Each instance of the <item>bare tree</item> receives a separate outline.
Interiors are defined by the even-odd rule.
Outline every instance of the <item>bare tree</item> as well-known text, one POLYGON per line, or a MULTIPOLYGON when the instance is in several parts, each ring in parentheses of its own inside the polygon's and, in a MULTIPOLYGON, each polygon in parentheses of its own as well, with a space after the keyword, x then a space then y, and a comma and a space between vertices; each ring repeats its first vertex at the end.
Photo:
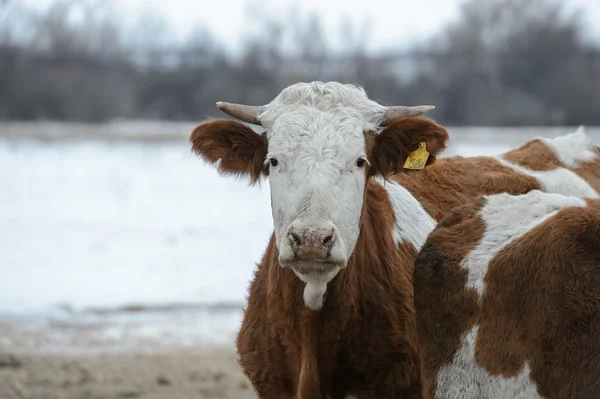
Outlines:
POLYGON ((304 11, 298 1, 285 12, 268 7, 266 0, 253 0, 248 5, 248 21, 241 57, 234 57, 203 26, 184 41, 173 41, 170 28, 160 15, 143 14, 132 29, 126 29, 116 13, 114 3, 101 0, 54 0, 47 9, 29 9, 18 0, 0 0, 0 119, 28 119, 43 118, 97 121, 118 117, 190 119, 217 114, 213 102, 224 99, 254 104, 269 102, 285 85, 300 81, 333 80, 364 85, 372 97, 385 103, 434 103, 437 107, 434 116, 448 124, 516 125, 521 124, 599 124, 600 52, 597 44, 584 38, 584 25, 577 13, 568 14, 559 0, 469 0, 463 4, 458 20, 442 29, 438 36, 411 49, 374 55, 367 52, 372 22, 345 19, 340 26, 340 39, 336 45, 316 13, 304 11))

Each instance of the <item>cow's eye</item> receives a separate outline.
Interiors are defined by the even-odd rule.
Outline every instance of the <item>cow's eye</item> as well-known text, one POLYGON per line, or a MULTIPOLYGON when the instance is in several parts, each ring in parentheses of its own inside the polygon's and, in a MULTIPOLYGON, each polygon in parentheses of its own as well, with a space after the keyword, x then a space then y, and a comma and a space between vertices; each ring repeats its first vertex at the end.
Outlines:
POLYGON ((274 167, 276 167, 278 164, 278 160, 275 158, 270 158, 270 165, 274 167))
POLYGON ((364 158, 359 158, 358 160, 357 158, 356 165, 357 167, 362 168, 364 166, 365 162, 366 162, 364 158))

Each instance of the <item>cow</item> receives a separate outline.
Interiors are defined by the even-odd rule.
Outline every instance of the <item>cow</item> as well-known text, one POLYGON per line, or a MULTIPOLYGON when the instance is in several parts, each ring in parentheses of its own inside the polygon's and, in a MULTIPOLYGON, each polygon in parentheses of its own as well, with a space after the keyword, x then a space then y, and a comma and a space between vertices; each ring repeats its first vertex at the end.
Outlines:
POLYGON ((412 283, 413 263, 428 234, 451 209, 481 195, 503 193, 515 195, 538 190, 597 198, 600 187, 600 153, 582 130, 560 138, 534 140, 500 157, 453 157, 436 159, 446 147, 449 137, 445 127, 422 115, 434 106, 384 106, 370 99, 362 87, 334 82, 312 82, 289 85, 267 105, 255 106, 218 102, 216 107, 244 123, 228 119, 208 119, 197 126, 189 136, 193 152, 224 174, 247 178, 252 184, 268 178, 274 229, 251 283, 246 308, 236 342, 239 363, 260 398, 336 399, 357 396, 361 398, 419 398, 422 394, 422 367, 418 347, 412 283), (246 124, 263 125, 264 131, 258 133, 246 124))
POLYGON ((567 398, 571 399, 600 398, 600 225, 600 200, 547 193, 535 190, 521 195, 495 194, 471 200, 449 212, 430 234, 416 259, 414 267, 414 291, 418 344, 424 364, 425 397, 450 399, 467 398, 567 398))

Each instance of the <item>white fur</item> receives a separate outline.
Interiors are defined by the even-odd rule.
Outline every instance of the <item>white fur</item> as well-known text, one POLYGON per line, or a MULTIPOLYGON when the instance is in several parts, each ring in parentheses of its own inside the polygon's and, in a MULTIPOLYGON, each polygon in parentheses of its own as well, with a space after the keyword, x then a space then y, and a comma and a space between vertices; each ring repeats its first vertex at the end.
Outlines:
MULTIPOLYGON (((359 224, 364 196, 364 171, 355 164, 360 157, 366 158, 364 130, 377 130, 385 111, 384 107, 369 99, 362 88, 333 82, 325 83, 301 83, 287 87, 269 104, 259 118, 266 130, 269 144, 268 158, 278 159, 278 166, 270 168, 269 178, 271 191, 271 200, 277 246, 282 254, 290 252, 284 247, 289 246, 286 233, 292 223, 301 220, 305 225, 318 227, 324 223, 334 223, 338 233, 333 245, 336 253, 343 249, 346 263, 354 249, 359 233, 359 224)), ((308 282, 305 292, 306 305, 311 308, 320 308, 326 285, 341 268, 336 269, 323 275, 305 276, 308 282), (316 298, 321 293, 321 299, 316 298)))
POLYGON ((452 363, 441 367, 437 375, 435 397, 441 399, 473 399, 477 398, 496 399, 528 399, 541 398, 537 392, 536 385, 530 377, 530 369, 527 362, 519 374, 511 378, 489 375, 485 369, 477 364, 475 360, 475 345, 479 326, 475 324, 463 339, 461 346, 455 355, 452 363))
POLYGON ((594 146, 591 141, 590 137, 586 135, 584 126, 580 126, 576 132, 566 135, 558 137, 552 139, 548 138, 538 138, 549 148, 550 148, 563 165, 573 168, 578 167, 583 162, 589 162, 593 161, 597 158, 597 154, 594 150, 594 146))
POLYGON ((355 166, 356 159, 365 155, 364 130, 375 130, 386 108, 370 100, 362 89, 334 82, 324 83, 317 82, 292 85, 283 90, 267 107, 260 119, 267 131, 269 146, 268 158, 276 158, 280 164, 272 169, 269 176, 276 236, 280 245, 285 232, 291 223, 297 219, 333 222, 339 230, 346 247, 351 253, 358 235, 359 221, 364 191, 364 173, 355 166))
POLYGON ((585 180, 575 173, 565 168, 559 168, 548 171, 534 171, 509 162, 501 157, 495 158, 503 165, 525 175, 533 177, 538 181, 541 187, 545 192, 576 196, 579 197, 600 198, 600 196, 585 180))
POLYGON ((386 108, 374 101, 369 99, 363 88, 355 85, 347 85, 336 82, 313 82, 309 83, 300 83, 288 86, 272 101, 268 104, 265 111, 259 117, 262 124, 267 130, 271 128, 279 118, 289 112, 313 113, 305 107, 326 112, 344 114, 348 117, 359 117, 363 130, 378 130, 383 118, 386 108))
POLYGON ((391 180, 385 180, 379 176, 374 179, 386 189, 395 217, 395 223, 393 233, 394 240, 399 244, 408 241, 419 251, 425 242, 429 233, 435 228, 436 222, 426 211, 418 200, 405 188, 396 182, 391 180))
POLYGON ((479 213, 485 224, 485 232, 479 243, 475 247, 461 262, 461 266, 468 270, 468 288, 474 288, 481 296, 485 289, 485 279, 490 261, 505 247, 565 207, 579 207, 586 206, 584 199, 554 194, 545 193, 535 190, 522 195, 514 196, 505 193, 484 197, 488 200, 479 213))
POLYGON ((322 307, 328 283, 338 274, 341 268, 337 267, 324 274, 307 275, 299 273, 294 270, 294 272, 302 281, 306 283, 303 295, 304 302, 307 307, 312 310, 318 310, 322 307))

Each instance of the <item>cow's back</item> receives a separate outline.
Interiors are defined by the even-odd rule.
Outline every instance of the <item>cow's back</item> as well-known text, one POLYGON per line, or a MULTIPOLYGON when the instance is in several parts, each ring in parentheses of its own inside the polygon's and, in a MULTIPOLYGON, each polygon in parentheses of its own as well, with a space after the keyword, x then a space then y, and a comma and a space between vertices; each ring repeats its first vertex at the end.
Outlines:
POLYGON ((407 171, 395 175, 391 178, 410 193, 423 207, 432 218, 438 221, 445 217, 450 210, 480 196, 504 193, 519 195, 534 190, 580 197, 600 198, 600 149, 593 144, 590 138, 581 127, 576 132, 550 139, 542 138, 528 141, 519 147, 497 156, 462 157, 458 156, 438 159, 437 163, 419 171, 407 171))
POLYGON ((415 300, 419 342, 424 362, 428 386, 439 398, 504 398, 508 397, 583 398, 600 397, 600 341, 596 340, 600 332, 600 202, 533 191, 522 196, 498 195, 477 199, 453 210, 432 232, 417 259, 414 272, 415 300))
POLYGON ((553 138, 547 138, 543 137, 528 141, 520 147, 497 157, 498 161, 504 165, 522 174, 534 177, 539 183, 543 191, 567 195, 595 198, 600 198, 600 148, 594 145, 590 137, 585 132, 585 128, 581 127, 576 131, 566 135, 553 138))

